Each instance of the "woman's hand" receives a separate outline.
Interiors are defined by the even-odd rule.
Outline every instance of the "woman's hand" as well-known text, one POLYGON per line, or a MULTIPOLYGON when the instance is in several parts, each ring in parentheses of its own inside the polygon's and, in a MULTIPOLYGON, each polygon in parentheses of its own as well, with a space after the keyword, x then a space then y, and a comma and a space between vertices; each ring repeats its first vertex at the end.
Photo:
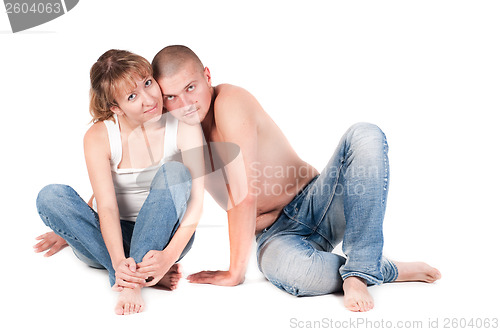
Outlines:
POLYGON ((137 267, 135 262, 133 258, 129 257, 120 261, 118 265, 114 267, 115 271, 115 285, 111 288, 116 291, 120 291, 124 288, 130 288, 132 289, 141 286, 145 286, 146 282, 147 275, 137 271, 137 267))
POLYGON ((138 271, 145 275, 149 277, 146 286, 153 286, 157 284, 165 275, 170 269, 175 262, 175 258, 171 257, 167 252, 163 251, 150 250, 144 257, 142 262, 138 264, 138 271))
POLYGON ((51 249, 46 253, 44 255, 44 257, 48 257, 58 252, 64 248, 68 246, 65 240, 61 237, 53 232, 48 232, 37 237, 36 240, 41 240, 33 247, 36 253, 42 252, 46 250, 51 249))

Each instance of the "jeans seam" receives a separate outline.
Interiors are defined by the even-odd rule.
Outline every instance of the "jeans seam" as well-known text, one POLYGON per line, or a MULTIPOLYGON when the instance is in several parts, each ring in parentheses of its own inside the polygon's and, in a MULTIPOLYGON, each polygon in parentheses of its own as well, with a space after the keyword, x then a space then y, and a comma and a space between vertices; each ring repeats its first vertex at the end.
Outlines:
POLYGON ((341 164, 338 170, 336 179, 334 187, 335 187, 335 190, 333 190, 328 203, 326 207, 325 207, 319 222, 316 226, 315 228, 318 228, 319 226, 323 221, 328 209, 331 205, 333 201, 334 195, 335 197, 335 192, 337 187, 340 175, 344 166, 344 159, 342 159, 340 164, 341 164))
MULTIPOLYGON (((386 191, 388 190, 389 182, 389 174, 388 159, 387 154, 388 156, 388 148, 389 150, 387 139, 385 135, 386 134, 382 134, 384 135, 384 144, 383 142, 384 149, 383 153, 384 157, 384 181, 383 190, 386 191)), ((386 199, 383 199, 382 201, 382 205, 385 205, 386 203, 386 199)))
POLYGON ((50 219, 46 216, 39 212, 40 217, 46 220, 49 227, 49 228, 60 236, 63 235, 74 240, 79 241, 77 238, 70 234, 65 232, 60 229, 55 227, 50 221, 50 219))
POLYGON ((384 280, 385 283, 387 283, 395 281, 399 276, 399 271, 397 267, 391 260, 387 259, 387 260, 389 263, 389 264, 393 269, 395 273, 394 272, 394 277, 390 280, 386 281, 384 280))
POLYGON ((94 210, 89 204, 85 204, 86 208, 92 213, 97 222, 97 224, 100 228, 100 222, 99 217, 97 211, 94 210))
POLYGON ((342 159, 340 163, 341 165, 339 169, 338 170, 336 178, 334 188, 335 186, 335 190, 333 190, 331 195, 329 198, 328 204, 325 207, 319 222, 313 227, 315 228, 311 228, 312 232, 307 238, 311 236, 315 233, 319 234, 319 235, 327 241, 331 247, 335 247, 334 246, 328 238, 319 232, 317 230, 321 224, 323 222, 329 207, 330 207, 332 203, 335 196, 335 192, 338 184, 340 175, 342 170, 344 166, 345 159, 342 159))
POLYGON ((308 225, 302 222, 296 218, 294 217, 290 217, 288 218, 306 227, 312 231, 313 232, 315 231, 314 228, 312 228, 308 225))
POLYGON ((322 292, 306 291, 301 291, 301 289, 295 285, 291 285, 285 284, 282 282, 276 279, 272 278, 268 278, 269 281, 275 286, 279 288, 282 288, 285 292, 289 294, 297 297, 306 296, 314 296, 323 295, 326 293, 322 292), (302 294, 305 293, 307 294, 302 294))
POLYGON ((383 283, 379 281, 379 280, 367 274, 360 272, 349 272, 345 274, 344 274, 341 276, 344 281, 346 278, 354 276, 362 278, 376 285, 379 285, 383 283))

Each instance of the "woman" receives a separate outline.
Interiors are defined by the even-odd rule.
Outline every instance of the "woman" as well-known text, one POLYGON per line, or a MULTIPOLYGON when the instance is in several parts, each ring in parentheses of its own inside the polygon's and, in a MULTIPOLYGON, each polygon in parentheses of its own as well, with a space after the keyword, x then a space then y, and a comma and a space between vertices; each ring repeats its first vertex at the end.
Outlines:
POLYGON ((145 306, 140 293, 143 286, 159 285, 171 289, 175 288, 180 276, 178 262, 191 247, 195 229, 201 215, 203 196, 203 162, 202 145, 202 135, 200 126, 190 126, 178 121, 168 113, 163 113, 163 102, 160 88, 153 78, 151 65, 143 58, 127 51, 109 50, 101 56, 91 69, 90 111, 94 123, 84 136, 84 152, 90 180, 94 194, 91 204, 93 208, 86 204, 71 187, 55 184, 44 187, 37 197, 37 209, 42 219, 55 233, 48 233, 38 238, 40 242, 35 247, 40 251, 52 247, 53 253, 66 243, 71 246, 78 258, 93 267, 106 268, 109 272, 110 283, 120 294, 115 311, 118 315, 142 312, 145 306), (176 161, 182 159, 183 164, 176 161))

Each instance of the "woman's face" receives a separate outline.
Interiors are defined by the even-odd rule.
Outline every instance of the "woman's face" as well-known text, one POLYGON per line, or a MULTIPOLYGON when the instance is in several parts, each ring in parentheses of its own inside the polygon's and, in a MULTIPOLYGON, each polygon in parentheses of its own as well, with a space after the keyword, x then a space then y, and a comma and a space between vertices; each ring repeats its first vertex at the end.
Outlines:
POLYGON ((128 88, 124 83, 119 89, 115 99, 118 104, 118 107, 114 106, 110 110, 117 114, 124 116, 132 126, 139 126, 162 115, 163 104, 162 94, 158 83, 150 76, 143 79, 136 77, 134 78, 136 87, 128 88))

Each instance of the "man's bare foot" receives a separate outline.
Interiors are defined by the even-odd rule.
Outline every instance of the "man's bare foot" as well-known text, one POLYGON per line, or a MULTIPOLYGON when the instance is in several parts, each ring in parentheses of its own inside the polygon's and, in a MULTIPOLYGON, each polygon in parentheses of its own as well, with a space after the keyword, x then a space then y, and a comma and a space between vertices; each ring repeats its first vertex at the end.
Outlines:
POLYGON ((157 283, 157 285, 168 290, 175 290, 177 287, 179 281, 182 276, 181 268, 180 264, 174 264, 161 280, 157 283))
POLYGON ((394 262, 394 263, 398 269, 399 274, 397 279, 394 281, 398 282, 417 281, 423 282, 432 283, 441 278, 441 272, 425 263, 421 262, 394 262))
POLYGON ((141 312, 145 309, 145 304, 142 298, 141 293, 142 287, 137 287, 133 289, 128 288, 124 288, 120 293, 117 304, 115 308, 115 313, 119 315, 127 315, 141 312))
POLYGON ((368 293, 366 281, 364 279, 357 277, 353 276, 345 279, 343 284, 344 296, 344 303, 345 307, 351 311, 358 312, 365 312, 370 310, 374 308, 374 303, 373 299, 369 293, 368 293))

